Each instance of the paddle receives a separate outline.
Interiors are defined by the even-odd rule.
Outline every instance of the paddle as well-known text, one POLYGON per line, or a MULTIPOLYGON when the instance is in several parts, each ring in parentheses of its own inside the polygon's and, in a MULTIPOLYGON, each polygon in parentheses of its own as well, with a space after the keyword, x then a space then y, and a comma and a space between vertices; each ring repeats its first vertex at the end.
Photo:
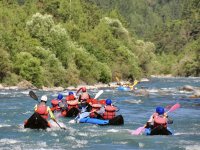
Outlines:
POLYGON ((39 104, 39 101, 37 95, 32 91, 29 92, 30 97, 37 101, 39 104))
MULTIPOLYGON (((146 126, 146 124, 142 127, 140 127, 132 132, 131 134, 134 135, 138 135, 142 132, 143 132, 146 126)), ((178 103, 174 105, 166 112, 166 114, 170 112, 172 112, 179 108, 180 108, 180 104, 178 103)))
POLYGON ((60 128, 61 129, 67 130, 66 129, 65 127, 61 127, 59 123, 54 119, 52 119, 60 128))
POLYGON ((131 85, 129 86, 132 91, 135 85, 136 86, 138 83, 137 79, 136 81, 135 79, 133 85, 131 85))
MULTIPOLYGON (((39 101, 37 95, 32 91, 29 92, 30 97, 37 101, 39 104, 39 101)), ((54 119, 52 119, 60 128, 66 130, 66 128, 60 126, 60 124, 58 124, 58 122, 54 119)))
POLYGON ((105 91, 101 90, 95 95, 94 99, 96 99, 105 91))
MULTIPOLYGON (((84 112, 86 111, 86 107, 85 109, 84 107, 85 111, 82 110, 80 114, 79 112, 79 115, 76 116, 75 119, 69 121, 69 123, 75 123, 78 118, 84 118, 89 116, 91 112, 84 112)), ((105 91, 101 90, 95 95, 94 99, 96 99, 105 91)), ((104 99, 103 101, 105 101, 104 99)), ((82 109, 83 109, 83 108, 82 107, 82 109)))

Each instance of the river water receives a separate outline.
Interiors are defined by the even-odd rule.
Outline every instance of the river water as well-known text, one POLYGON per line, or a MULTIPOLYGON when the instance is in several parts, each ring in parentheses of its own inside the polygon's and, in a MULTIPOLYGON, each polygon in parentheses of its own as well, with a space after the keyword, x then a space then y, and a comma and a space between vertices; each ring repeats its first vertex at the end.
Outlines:
MULTIPOLYGON (((119 113, 124 117, 125 124, 122 126, 102 126, 87 124, 75 124, 69 123, 70 118, 58 118, 59 123, 67 128, 67 130, 63 130, 56 128, 45 130, 38 130, 24 129, 23 124, 24 120, 29 118, 32 115, 34 106, 37 102, 30 98, 28 94, 28 90, 23 91, 17 90, 0 90, 0 101, 1 105, 0 114, 0 149, 5 150, 14 150, 12 149, 20 150, 33 149, 50 150, 57 149, 61 150, 68 149, 78 149, 85 150, 83 149, 98 150, 125 150, 129 149, 132 150, 136 149, 149 150, 200 150, 200 99, 188 99, 187 97, 193 93, 189 92, 179 90, 179 88, 185 85, 191 85, 196 87, 200 87, 200 78, 152 78, 149 82, 145 82, 137 84, 137 88, 144 87, 149 91, 149 96, 136 96, 131 92, 118 91, 115 89, 104 89, 104 93, 99 97, 102 99, 111 98, 120 109, 119 113), (174 119, 174 123, 170 127, 175 135, 169 136, 148 136, 142 135, 138 136, 134 136, 129 133, 129 130, 134 130, 143 125, 154 111, 157 105, 165 107, 176 103, 180 103, 181 107, 175 111, 167 114, 174 119)), ((58 93, 54 92, 35 91, 39 97, 44 94, 47 94, 49 100, 55 98, 58 93)), ((90 90, 89 93, 93 96, 100 90, 90 90)), ((68 91, 62 92, 65 96, 68 91)), ((50 105, 50 101, 48 101, 48 105, 50 105)))

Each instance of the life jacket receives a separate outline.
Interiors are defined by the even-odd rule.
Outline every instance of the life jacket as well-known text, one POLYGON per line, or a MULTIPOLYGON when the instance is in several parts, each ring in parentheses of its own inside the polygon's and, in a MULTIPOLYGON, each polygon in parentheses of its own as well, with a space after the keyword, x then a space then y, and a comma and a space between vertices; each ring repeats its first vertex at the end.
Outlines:
POLYGON ((154 123, 154 127, 160 126, 160 125, 166 128, 167 128, 167 119, 165 115, 159 115, 158 113, 154 113, 153 115, 154 123))
POLYGON ((86 102, 91 105, 93 104, 97 104, 98 102, 98 100, 91 98, 89 98, 89 100, 88 98, 86 102))
POLYGON ((67 102, 68 106, 68 110, 69 110, 74 107, 77 108, 78 108, 78 100, 68 100, 67 102))
POLYGON ((90 98, 89 94, 87 92, 83 92, 80 96, 79 100, 82 102, 86 102, 86 100, 90 98))
POLYGON ((105 112, 103 113, 103 117, 105 120, 109 120, 114 118, 116 115, 116 109, 117 111, 116 107, 108 105, 109 106, 105 106, 105 112))
POLYGON ((99 111, 102 106, 100 105, 102 104, 92 104, 92 107, 90 115, 91 118, 96 118, 98 116, 93 112, 95 111, 99 111))
POLYGON ((43 119, 48 119, 48 113, 49 115, 48 111, 48 107, 47 106, 43 104, 39 104, 39 106, 38 104, 35 110, 35 112, 36 112, 41 115, 41 117, 45 118, 43 119))
POLYGON ((76 99, 74 95, 70 95, 66 96, 66 101, 75 100, 76 99))
POLYGON ((52 108, 51 106, 51 111, 54 111, 52 112, 56 111, 60 111, 61 109, 58 104, 59 104, 60 101, 59 101, 55 99, 54 98, 51 102, 52 108))

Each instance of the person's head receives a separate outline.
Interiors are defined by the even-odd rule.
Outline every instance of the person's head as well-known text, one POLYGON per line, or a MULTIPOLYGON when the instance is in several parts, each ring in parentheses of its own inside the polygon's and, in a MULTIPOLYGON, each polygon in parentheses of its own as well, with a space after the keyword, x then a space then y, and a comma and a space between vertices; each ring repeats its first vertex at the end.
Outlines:
POLYGON ((164 108, 159 106, 159 107, 156 108, 156 113, 158 113, 160 115, 164 114, 164 108))
POLYGON ((45 95, 44 94, 41 98, 41 102, 45 102, 46 104, 47 100, 47 96, 45 95))
POLYGON ((86 87, 82 87, 82 92, 86 92, 86 87))
POLYGON ((69 95, 73 95, 74 93, 70 91, 68 94, 69 95))
POLYGON ((58 100, 62 100, 63 96, 63 95, 59 93, 57 97, 58 100))
POLYGON ((111 99, 106 99, 106 105, 111 105, 112 103, 111 99))

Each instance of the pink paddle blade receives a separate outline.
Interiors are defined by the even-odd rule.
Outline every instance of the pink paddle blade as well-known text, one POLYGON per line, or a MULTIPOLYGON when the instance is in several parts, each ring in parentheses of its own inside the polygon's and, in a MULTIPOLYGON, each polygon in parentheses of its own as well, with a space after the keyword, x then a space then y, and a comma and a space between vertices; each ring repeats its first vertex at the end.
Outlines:
POLYGON ((167 113, 172 112, 179 108, 180 108, 180 104, 178 103, 174 105, 168 110, 170 111, 167 111, 167 113))
POLYGON ((143 127, 139 127, 139 128, 135 130, 130 134, 134 135, 138 135, 143 132, 145 128, 143 127))

